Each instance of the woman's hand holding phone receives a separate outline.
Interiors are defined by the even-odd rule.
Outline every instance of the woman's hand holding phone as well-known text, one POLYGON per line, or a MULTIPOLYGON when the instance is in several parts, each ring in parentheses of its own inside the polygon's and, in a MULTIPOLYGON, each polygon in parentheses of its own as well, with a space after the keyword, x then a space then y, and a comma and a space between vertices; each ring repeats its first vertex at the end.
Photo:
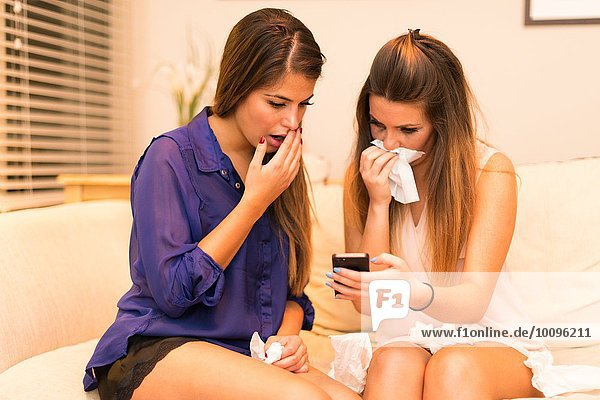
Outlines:
POLYGON ((385 280, 402 279, 411 282, 415 280, 406 262, 402 259, 387 253, 382 253, 373 259, 371 263, 386 268, 378 271, 359 271, 351 268, 339 267, 334 267, 333 273, 327 273, 327 277, 333 280, 325 283, 336 291, 335 299, 351 300, 354 304, 356 309, 363 314, 370 315, 369 286, 370 282, 376 280, 385 280))

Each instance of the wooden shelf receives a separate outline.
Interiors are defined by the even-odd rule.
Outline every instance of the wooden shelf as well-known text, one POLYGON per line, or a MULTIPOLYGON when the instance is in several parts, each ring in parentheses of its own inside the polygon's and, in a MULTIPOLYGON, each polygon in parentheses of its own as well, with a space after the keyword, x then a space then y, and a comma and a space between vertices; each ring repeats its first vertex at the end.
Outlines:
POLYGON ((64 184, 65 202, 68 203, 92 200, 117 199, 129 199, 130 191, 130 176, 125 174, 65 174, 57 176, 57 181, 64 184))

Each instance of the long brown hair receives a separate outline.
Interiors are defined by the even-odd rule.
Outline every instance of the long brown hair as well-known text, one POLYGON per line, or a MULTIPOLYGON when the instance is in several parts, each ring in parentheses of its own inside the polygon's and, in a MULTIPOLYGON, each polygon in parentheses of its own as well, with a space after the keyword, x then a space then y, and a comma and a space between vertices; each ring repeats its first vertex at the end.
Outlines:
MULTIPOLYGON (((430 155, 432 159, 427 177, 428 187, 427 208, 427 251, 433 271, 454 271, 472 223, 475 199, 476 163, 475 101, 464 74, 460 61, 444 43, 428 35, 419 34, 418 30, 400 36, 386 43, 377 53, 358 99, 356 114, 357 134, 356 146, 353 151, 353 161, 346 173, 346 186, 347 222, 364 230, 369 202, 368 193, 359 171, 361 153, 371 143, 369 95, 381 96, 391 102, 404 102, 422 105, 426 116, 433 126, 434 145, 430 155)), ((390 207, 390 248, 394 253, 399 249, 399 227, 408 208, 399 202, 393 201, 390 207)))
MULTIPOLYGON (((214 113, 220 117, 224 117, 233 111, 252 91, 275 84, 288 73, 298 73, 309 79, 317 80, 320 76, 323 63, 325 59, 310 30, 300 21, 285 10, 269 8, 265 8, 247 15, 234 26, 227 40, 222 58, 213 109, 214 113)), ((299 172, 288 188, 274 201, 271 213, 280 228, 289 237, 289 285, 293 294, 300 296, 309 279, 312 253, 311 238, 311 224, 306 173, 302 159, 299 172)))

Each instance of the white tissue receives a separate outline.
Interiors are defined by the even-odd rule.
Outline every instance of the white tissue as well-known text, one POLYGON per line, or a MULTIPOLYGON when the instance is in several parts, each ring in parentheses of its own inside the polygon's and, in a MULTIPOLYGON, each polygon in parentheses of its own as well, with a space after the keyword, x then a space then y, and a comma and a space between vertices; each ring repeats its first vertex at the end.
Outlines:
POLYGON ((330 336, 332 346, 335 352, 334 360, 331 364, 331 369, 328 374, 332 378, 344 384, 351 389, 360 394, 364 389, 366 381, 367 372, 372 356, 372 349, 370 339, 368 333, 351 333, 349 334, 330 336))
POLYGON ((381 140, 373 140, 371 143, 380 149, 398 154, 398 159, 389 175, 390 188, 393 198, 397 201, 406 204, 419 201, 419 197, 412 168, 410 162, 417 160, 426 153, 401 147, 391 150, 386 150, 381 140))
POLYGON ((275 362, 280 360, 283 352, 283 347, 281 343, 277 342, 272 343, 267 351, 265 357, 265 344, 259 336, 258 332, 254 332, 251 339, 250 344, 251 357, 262 361, 267 364, 271 364, 275 362))
POLYGON ((547 397, 553 397, 564 393, 577 392, 584 392, 600 388, 600 367, 585 365, 553 365, 553 357, 549 350, 531 352, 528 359, 523 363, 533 370, 532 385, 540 391, 547 397))

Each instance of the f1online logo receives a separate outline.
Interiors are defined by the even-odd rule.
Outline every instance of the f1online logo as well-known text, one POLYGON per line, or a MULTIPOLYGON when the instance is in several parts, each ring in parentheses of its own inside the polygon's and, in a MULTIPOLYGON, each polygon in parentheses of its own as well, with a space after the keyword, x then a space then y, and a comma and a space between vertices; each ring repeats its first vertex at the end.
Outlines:
POLYGON ((372 329, 377 330, 381 322, 388 319, 402 319, 408 316, 410 295, 411 291, 409 282, 405 280, 375 280, 369 283, 369 294, 371 313, 372 329))

